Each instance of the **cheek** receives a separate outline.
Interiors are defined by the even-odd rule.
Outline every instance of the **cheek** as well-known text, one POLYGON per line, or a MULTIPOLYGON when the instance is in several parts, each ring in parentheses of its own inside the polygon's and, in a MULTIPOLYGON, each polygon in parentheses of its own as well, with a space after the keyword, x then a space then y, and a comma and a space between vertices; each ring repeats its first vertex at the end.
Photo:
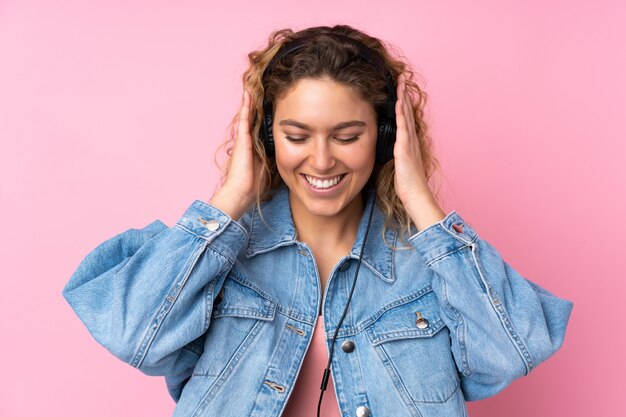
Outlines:
POLYGON ((358 146, 350 149, 345 149, 343 153, 342 158, 346 163, 349 166, 354 170, 363 171, 371 170, 373 168, 375 161, 375 147, 370 144, 359 144, 358 146))
POLYGON ((288 145, 282 145, 276 149, 276 163, 279 170, 283 172, 293 170, 298 167, 301 162, 301 157, 297 151, 292 147, 288 145))

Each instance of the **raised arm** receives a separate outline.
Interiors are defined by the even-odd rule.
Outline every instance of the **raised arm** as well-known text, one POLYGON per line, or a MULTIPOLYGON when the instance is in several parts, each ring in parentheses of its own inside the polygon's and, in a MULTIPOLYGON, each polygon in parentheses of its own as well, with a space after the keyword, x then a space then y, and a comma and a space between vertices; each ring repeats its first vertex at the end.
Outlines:
POLYGON ((559 298, 525 278, 503 260, 495 248, 477 235, 473 228, 464 221, 456 212, 452 211, 445 218, 410 237, 410 241, 430 268, 435 272, 433 288, 441 304, 441 316, 450 330, 453 354, 458 368, 462 375, 461 383, 466 399, 471 400, 486 398, 499 392, 515 379, 528 373, 558 350, 563 342, 566 328, 573 305, 570 301, 559 298))
POLYGON ((184 379, 191 371, 201 353, 199 340, 209 327, 213 301, 247 236, 246 231, 225 213, 209 204, 196 199, 175 225, 169 228, 158 219, 141 229, 130 229, 103 242, 84 258, 63 289, 62 294, 96 340, 118 358, 150 375, 164 375, 175 381, 184 379))

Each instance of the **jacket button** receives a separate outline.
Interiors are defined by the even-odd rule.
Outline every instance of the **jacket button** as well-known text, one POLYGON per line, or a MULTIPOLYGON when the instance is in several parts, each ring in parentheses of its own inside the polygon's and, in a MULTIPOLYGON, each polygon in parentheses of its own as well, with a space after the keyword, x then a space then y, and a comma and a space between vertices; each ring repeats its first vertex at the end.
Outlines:
POLYGON ((208 230, 213 231, 217 230, 220 226, 219 222, 213 219, 208 221, 202 217, 198 217, 198 219, 208 230))
POLYGON ((421 318, 416 321, 416 327, 422 330, 423 330, 429 327, 429 323, 427 319, 421 318))
POLYGON ((349 340, 342 343, 341 347, 343 351, 349 353, 355 350, 355 343, 349 340))
POLYGON ((370 411, 368 407, 364 406, 358 406, 356 410, 356 416, 359 417, 366 417, 370 416, 370 411))
POLYGON ((216 231, 219 227, 220 226, 218 221, 214 220, 209 220, 205 225, 208 230, 212 231, 216 231))
POLYGON ((339 270, 342 272, 345 272, 349 267, 350 266, 349 262, 345 262, 340 266, 339 270))
POLYGON ((416 321, 416 327, 422 330, 423 330, 429 327, 429 323, 427 319, 423 318, 421 313, 418 310, 416 313, 417 318, 416 321))

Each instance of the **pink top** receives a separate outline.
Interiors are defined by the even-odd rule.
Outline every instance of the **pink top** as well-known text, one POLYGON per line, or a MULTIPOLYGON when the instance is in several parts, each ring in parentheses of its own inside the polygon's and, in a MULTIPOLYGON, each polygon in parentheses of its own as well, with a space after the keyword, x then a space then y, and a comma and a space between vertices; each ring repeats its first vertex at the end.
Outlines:
MULTIPOLYGON (((316 417, 318 403, 321 390, 320 388, 322 377, 328 361, 328 354, 326 348, 324 334, 324 326, 323 317, 319 315, 314 331, 312 341, 306 354, 294 388, 289 399, 283 415, 285 417, 316 417)), ((332 376, 330 376, 328 384, 323 396, 320 412, 320 415, 326 417, 340 417, 332 376)))

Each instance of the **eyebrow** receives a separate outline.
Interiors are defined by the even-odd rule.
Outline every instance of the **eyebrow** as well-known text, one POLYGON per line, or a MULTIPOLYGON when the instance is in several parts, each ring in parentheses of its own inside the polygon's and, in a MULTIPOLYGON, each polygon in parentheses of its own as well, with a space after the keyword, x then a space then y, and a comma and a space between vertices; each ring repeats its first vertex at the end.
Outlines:
MULTIPOLYGON (((301 129, 308 130, 314 130, 310 126, 304 123, 291 119, 284 119, 279 122, 279 125, 287 125, 296 127, 301 129)), ((363 121, 355 120, 348 121, 342 122, 336 125, 332 130, 339 130, 347 127, 356 126, 364 126, 368 125, 363 121)))

